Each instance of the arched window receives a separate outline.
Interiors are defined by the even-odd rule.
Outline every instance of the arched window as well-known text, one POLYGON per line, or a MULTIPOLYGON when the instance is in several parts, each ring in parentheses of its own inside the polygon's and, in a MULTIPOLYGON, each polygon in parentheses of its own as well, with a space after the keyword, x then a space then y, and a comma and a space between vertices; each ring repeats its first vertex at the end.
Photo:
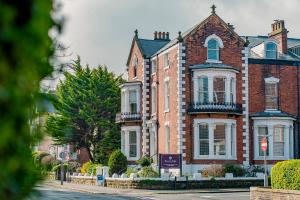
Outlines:
POLYGON ((138 59, 137 57, 134 58, 133 69, 133 77, 136 77, 137 75, 138 59))
POLYGON ((265 57, 268 59, 276 59, 277 57, 277 45, 273 42, 269 42, 265 44, 265 57))
POLYGON ((208 43, 207 52, 207 56, 208 60, 219 60, 219 47, 217 41, 214 39, 210 39, 208 43))
POLYGON ((220 60, 220 48, 223 48, 223 44, 222 40, 216 35, 215 34, 208 36, 206 39, 204 46, 207 47, 207 61, 210 62, 215 62, 220 60))

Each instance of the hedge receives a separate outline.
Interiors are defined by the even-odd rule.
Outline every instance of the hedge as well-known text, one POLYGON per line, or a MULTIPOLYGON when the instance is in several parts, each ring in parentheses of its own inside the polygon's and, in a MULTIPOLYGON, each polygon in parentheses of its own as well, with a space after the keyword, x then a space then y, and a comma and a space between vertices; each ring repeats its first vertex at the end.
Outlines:
POLYGON ((271 174, 271 184, 273 189, 281 189, 296 190, 300 190, 300 160, 289 160, 287 161, 278 162, 278 163, 272 167, 271 174))

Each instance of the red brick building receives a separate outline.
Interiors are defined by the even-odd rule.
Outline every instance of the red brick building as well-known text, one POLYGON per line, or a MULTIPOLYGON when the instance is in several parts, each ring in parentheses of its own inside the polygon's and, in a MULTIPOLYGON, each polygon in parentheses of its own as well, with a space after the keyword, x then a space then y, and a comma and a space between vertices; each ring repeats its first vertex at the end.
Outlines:
POLYGON ((223 21, 215 12, 214 7, 210 16, 203 21, 184 33, 179 32, 175 39, 170 40, 168 32, 154 32, 154 39, 140 39, 136 30, 132 43, 127 63, 128 71, 128 82, 122 85, 122 109, 116 118, 117 122, 121 124, 122 150, 130 161, 135 161, 143 155, 150 155, 157 163, 157 154, 162 153, 181 153, 184 173, 195 173, 209 163, 234 163, 246 166, 262 163, 263 153, 260 149, 260 142, 262 137, 267 136, 269 148, 267 154, 268 163, 272 164, 277 161, 299 157, 299 136, 300 90, 299 86, 300 46, 300 39, 287 38, 288 33, 283 20, 276 20, 271 26, 269 36, 241 36, 236 33, 232 25, 223 21))

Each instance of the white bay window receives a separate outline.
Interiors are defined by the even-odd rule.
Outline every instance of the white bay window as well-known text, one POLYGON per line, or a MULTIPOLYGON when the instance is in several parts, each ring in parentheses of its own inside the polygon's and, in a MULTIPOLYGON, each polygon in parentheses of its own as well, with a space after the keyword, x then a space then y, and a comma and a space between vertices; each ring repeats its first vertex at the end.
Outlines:
POLYGON ((139 82, 133 82, 131 83, 130 82, 123 84, 121 87, 121 112, 123 113, 127 113, 136 114, 140 112, 141 108, 140 109, 141 95, 141 83, 139 82))
POLYGON ((194 119, 194 158, 197 159, 236 159, 236 130, 235 128, 236 124, 236 120, 226 119, 214 119, 194 119))
POLYGON ((284 160, 293 158, 293 122, 294 118, 282 118, 278 117, 274 118, 260 117, 253 117, 254 123, 254 159, 259 160, 264 160, 264 153, 261 149, 261 141, 263 137, 267 137, 267 153, 266 151, 267 160, 284 160))
POLYGON ((140 126, 123 126, 121 129, 121 149, 124 154, 127 158, 129 160, 138 160, 140 157, 140 133, 141 129, 140 126))

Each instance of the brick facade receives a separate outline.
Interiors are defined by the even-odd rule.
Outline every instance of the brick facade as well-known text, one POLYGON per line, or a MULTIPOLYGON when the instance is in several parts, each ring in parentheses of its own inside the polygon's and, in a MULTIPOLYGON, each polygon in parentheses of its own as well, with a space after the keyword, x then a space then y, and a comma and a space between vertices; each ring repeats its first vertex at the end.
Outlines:
MULTIPOLYGON (((170 146, 169 153, 182 153, 184 171, 188 173, 196 172, 204 166, 213 163, 221 164, 232 163, 244 165, 261 164, 262 160, 258 151, 258 131, 260 127, 267 127, 269 131, 274 131, 268 135, 273 152, 270 156, 269 164, 298 156, 298 125, 297 121, 299 114, 299 75, 300 57, 289 55, 288 39, 283 26, 282 30, 273 29, 269 36, 247 37, 239 36, 234 30, 233 26, 226 23, 217 15, 213 12, 209 17, 184 34, 179 33, 178 37, 170 41, 168 37, 164 37, 165 33, 156 32, 154 40, 139 39, 136 31, 127 64, 128 68, 128 82, 141 81, 142 87, 140 103, 142 116, 140 122, 123 122, 122 126, 140 125, 142 128, 141 141, 143 155, 149 155, 154 158, 159 154, 168 152, 166 147, 170 146), (195 146, 196 135, 195 131, 196 121, 209 121, 209 127, 209 152, 202 154, 207 156, 198 157, 194 154, 200 146, 195 146), (278 108, 271 110, 266 109, 266 98, 265 85, 268 80, 277 82, 277 97, 271 97, 278 102, 278 108), (202 73, 209 77, 207 94, 210 102, 194 102, 199 88, 195 85, 202 73), (219 44, 218 60, 211 61, 208 56, 207 39, 211 37, 219 44), (210 141, 215 132, 215 125, 223 120, 225 124, 225 144, 221 142, 210 141), (266 45, 269 40, 277 44, 277 57, 273 59, 266 59, 266 45), (169 81, 170 95, 170 110, 165 110, 166 96, 165 87, 165 81, 169 81), (152 113, 151 103, 152 99, 152 87, 156 87, 156 112, 152 113), (224 101, 216 100, 217 91, 221 90, 225 86, 224 101), (220 85, 213 85, 217 76, 226 77, 220 85), (138 59, 137 77, 133 77, 135 58, 138 59), (170 127, 170 142, 167 143, 166 126, 170 127), (285 145, 275 143, 280 135, 285 145), (156 61, 156 71, 152 71, 152 61, 156 61), (166 53, 169 57, 169 65, 165 66, 166 53), (284 150, 283 157, 279 157, 284 150), (226 155, 229 151, 233 155, 226 155), (226 150, 215 150, 219 148, 226 150), (155 140, 155 144, 150 142, 155 140)), ((300 46, 300 39, 293 39, 293 43, 300 46)), ((285 23, 280 21, 282 27, 285 23)))

